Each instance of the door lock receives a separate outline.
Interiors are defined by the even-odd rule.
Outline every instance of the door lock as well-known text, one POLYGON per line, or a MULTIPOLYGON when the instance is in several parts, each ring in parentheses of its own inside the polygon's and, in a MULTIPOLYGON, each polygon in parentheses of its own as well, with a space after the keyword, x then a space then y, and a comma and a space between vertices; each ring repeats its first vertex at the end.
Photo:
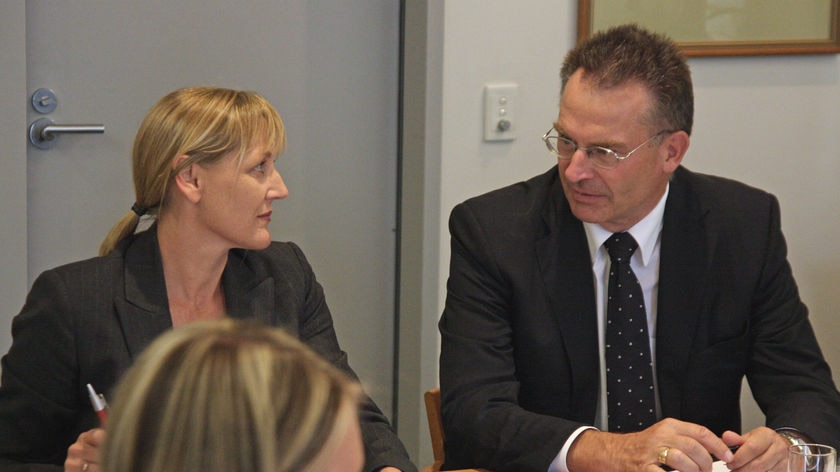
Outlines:
POLYGON ((45 88, 40 88, 34 92, 31 98, 32 107, 38 112, 42 114, 48 114, 55 110, 57 106, 57 98, 55 94, 52 90, 45 88))

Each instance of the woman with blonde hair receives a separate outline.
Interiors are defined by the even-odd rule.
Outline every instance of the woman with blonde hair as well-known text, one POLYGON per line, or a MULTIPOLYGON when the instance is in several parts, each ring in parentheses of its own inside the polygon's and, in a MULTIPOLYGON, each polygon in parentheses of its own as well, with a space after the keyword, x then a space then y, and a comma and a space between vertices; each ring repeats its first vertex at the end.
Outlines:
MULTIPOLYGON (((86 388, 87 383, 106 395, 142 350, 163 332, 195 321, 225 318, 254 318, 270 326, 282 327, 348 375, 355 378, 338 343, 324 293, 302 251, 293 243, 272 242, 269 229, 273 202, 289 195, 285 183, 275 167, 275 160, 284 150, 286 137, 282 119, 268 101, 257 93, 212 87, 195 87, 172 91, 155 104, 140 125, 131 154, 136 202, 104 239, 98 257, 43 272, 35 282, 19 315, 12 321, 13 344, 4 358, 0 388, 0 469, 13 466, 25 470, 64 470, 70 472, 97 472, 100 445, 105 436, 90 405, 86 388), (137 229, 142 216, 153 222, 148 229, 137 229)), ((361 403, 361 426, 366 455, 365 471, 417 471, 386 418, 368 397, 361 403)))
POLYGON ((364 460, 357 411, 359 393, 357 384, 323 360, 297 340, 280 330, 259 324, 227 320, 198 322, 162 335, 146 349, 119 384, 111 410, 103 452, 103 470, 110 472, 307 472, 312 471, 359 472, 364 460))

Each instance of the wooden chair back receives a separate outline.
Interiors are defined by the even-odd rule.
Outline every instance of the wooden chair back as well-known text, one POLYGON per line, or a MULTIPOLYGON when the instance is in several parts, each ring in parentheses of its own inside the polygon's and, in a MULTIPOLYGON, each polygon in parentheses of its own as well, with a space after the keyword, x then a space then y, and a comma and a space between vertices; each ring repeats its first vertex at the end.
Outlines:
MULTIPOLYGON (((441 394, 439 388, 434 388, 424 392, 424 399, 428 421, 434 460, 433 464, 423 468, 421 472, 440 472, 445 459, 445 454, 444 445, 445 437, 442 425, 441 412, 441 394)), ((490 472, 483 469, 461 469, 453 472, 490 472)))

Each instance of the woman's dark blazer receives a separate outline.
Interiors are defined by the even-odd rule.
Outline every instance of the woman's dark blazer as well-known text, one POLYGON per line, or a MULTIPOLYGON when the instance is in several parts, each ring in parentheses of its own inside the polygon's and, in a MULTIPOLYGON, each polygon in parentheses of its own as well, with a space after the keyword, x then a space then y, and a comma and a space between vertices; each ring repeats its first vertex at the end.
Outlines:
MULTIPOLYGON (((122 374, 150 342, 172 326, 156 232, 154 227, 123 242, 109 255, 69 264, 43 273, 35 281, 22 310, 12 324, 13 345, 2 361, 2 385, 0 389, 0 470, 58 470, 65 460, 68 447, 81 433, 98 425, 86 392, 87 382, 108 396, 122 374)), ((275 243, 260 251, 231 250, 222 279, 228 313, 233 318, 255 318, 293 333, 343 371, 355 377, 337 341, 332 319, 322 290, 301 250, 294 243, 275 243)), ((366 470, 375 470, 386 464, 409 470, 416 470, 383 414, 372 401, 366 400, 361 415, 367 459, 366 470)))

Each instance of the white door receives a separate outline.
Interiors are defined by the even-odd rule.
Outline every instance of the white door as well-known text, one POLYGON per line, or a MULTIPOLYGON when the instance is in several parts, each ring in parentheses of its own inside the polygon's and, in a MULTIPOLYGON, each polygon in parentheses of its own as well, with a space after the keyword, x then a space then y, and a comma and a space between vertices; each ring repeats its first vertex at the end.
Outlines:
MULTIPOLYGON (((302 246, 326 291, 342 345, 373 397, 388 415, 391 411, 394 295, 399 13, 399 3, 391 0, 284 0, 246 1, 216 0, 161 1, 153 0, 39 0, 26 2, 27 95, 41 88, 52 89, 58 101, 54 111, 42 114, 29 105, 28 122, 45 117, 61 125, 102 124, 105 134, 60 135, 52 148, 45 151, 28 144, 27 201, 28 284, 44 269, 94 255, 107 230, 134 202, 130 171, 130 149, 137 126, 149 107, 169 90, 190 85, 208 84, 255 90, 266 96, 278 109, 287 126, 288 148, 277 164, 290 190, 290 197, 275 204, 274 239, 293 240, 302 246)), ((5 308, 9 317, 20 309, 5 308)), ((0 330, 9 331, 8 320, 0 330)))

